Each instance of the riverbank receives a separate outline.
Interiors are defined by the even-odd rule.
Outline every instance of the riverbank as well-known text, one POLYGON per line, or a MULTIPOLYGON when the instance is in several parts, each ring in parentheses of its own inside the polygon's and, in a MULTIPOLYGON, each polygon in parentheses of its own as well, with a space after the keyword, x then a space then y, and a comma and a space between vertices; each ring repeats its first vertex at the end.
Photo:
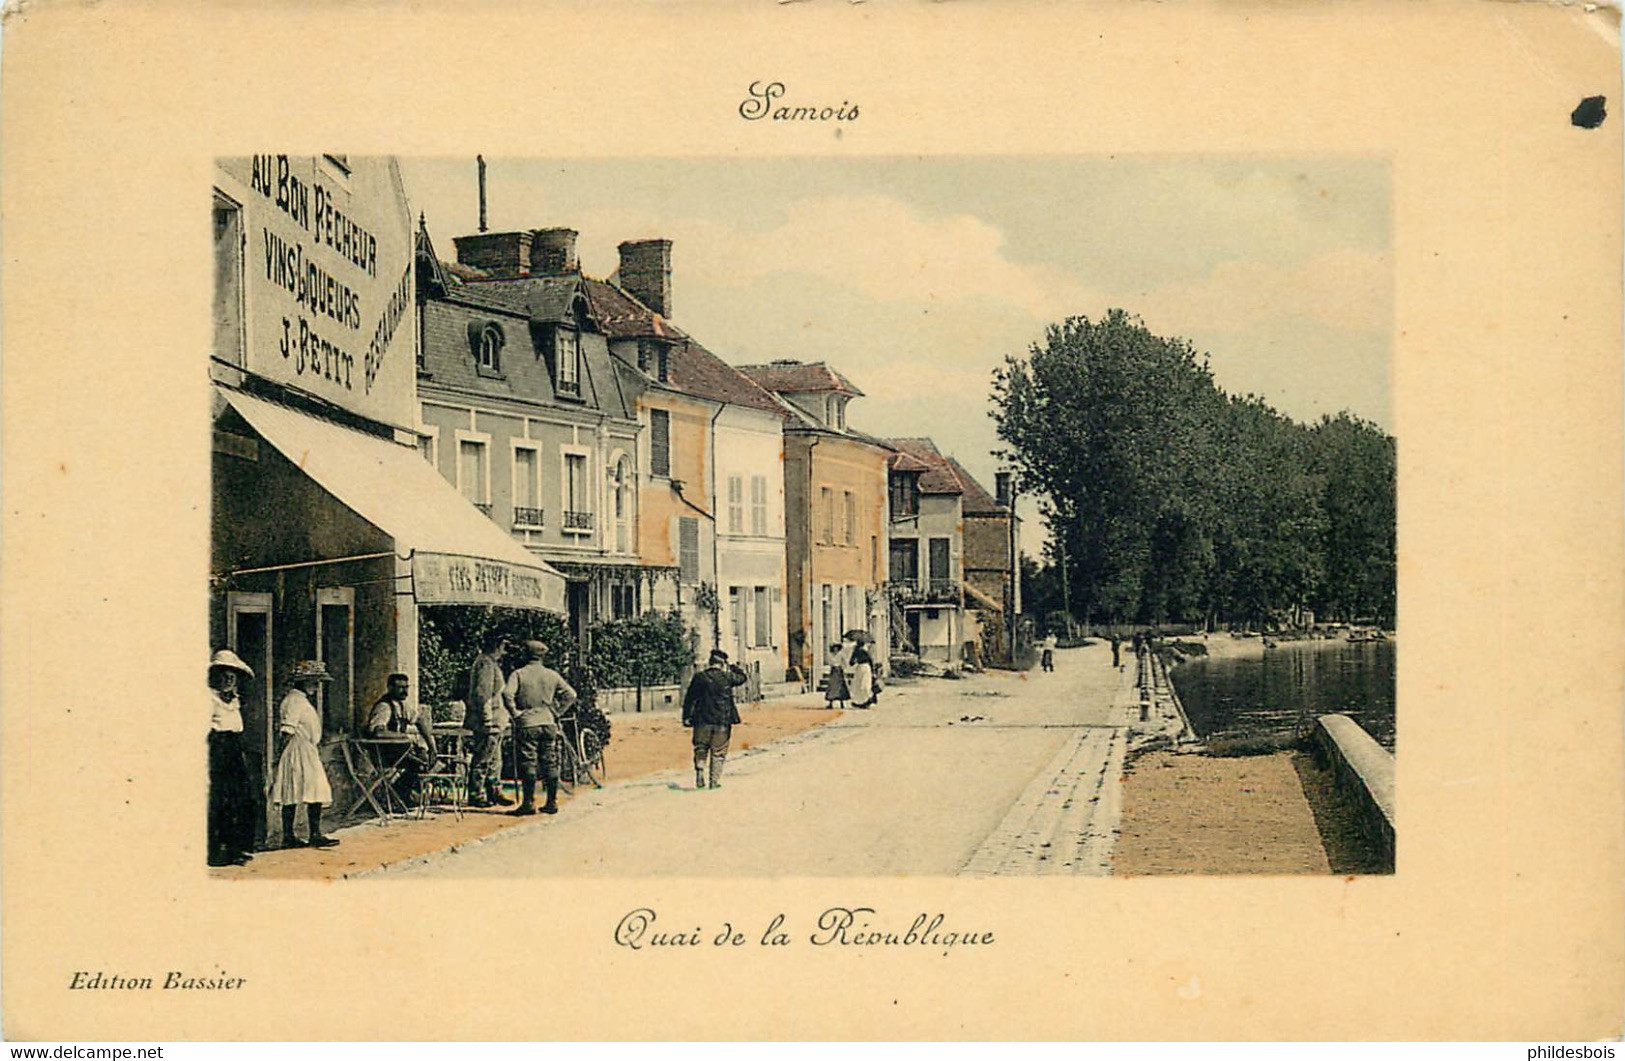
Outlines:
MULTIPOLYGON (((506 829, 532 827, 553 819, 511 817, 502 809, 465 809, 460 817, 449 811, 433 811, 423 818, 394 818, 387 822, 370 820, 329 831, 342 842, 334 848, 261 851, 248 865, 209 869, 210 876, 219 879, 334 880, 372 871, 382 866, 479 841, 506 829)), ((678 769, 685 770, 684 784, 692 784, 685 772, 692 763, 691 741, 676 710, 662 713, 612 716, 614 731, 605 755, 610 781, 617 782, 678 769)), ((740 706, 741 724, 733 730, 731 755, 737 755, 840 718, 841 712, 825 710, 822 698, 805 695, 740 706)), ((568 814, 571 796, 560 793, 561 817, 568 814)))
POLYGON ((1112 875, 1308 875, 1392 873, 1392 869, 1372 852, 1360 829, 1357 814, 1310 755, 1299 748, 1235 757, 1212 756, 1195 747, 1176 751, 1155 750, 1132 759, 1124 770, 1122 816, 1112 860, 1112 875))
POLYGON ((1232 758, 1211 757, 1198 752, 1152 751, 1133 760, 1125 767, 1122 816, 1112 862, 1112 875, 1330 874, 1332 870, 1291 752, 1232 758))
MULTIPOLYGON (((1345 637, 1290 639, 1274 637, 1268 638, 1275 648, 1266 648, 1264 636, 1236 637, 1227 632, 1215 632, 1204 636, 1200 634, 1167 639, 1173 641, 1202 644, 1207 650, 1206 655, 1190 657, 1194 659, 1206 658, 1218 660, 1256 658, 1263 656, 1267 651, 1290 650, 1301 648, 1322 648, 1334 645, 1351 643, 1345 637)), ((1385 639, 1393 642, 1395 636, 1390 632, 1385 639)))
MULTIPOLYGON (((1117 875, 1357 874, 1393 872, 1363 834, 1358 810, 1337 787, 1332 776, 1291 733, 1241 732, 1130 757, 1124 768, 1122 816, 1111 869, 1117 875)), ((1265 649, 1262 639, 1209 635, 1209 658, 1222 661, 1260 659, 1268 654, 1335 649, 1340 643, 1332 639, 1281 641, 1275 649, 1265 649)), ((1158 670, 1157 691, 1177 703, 1178 696, 1158 670)))

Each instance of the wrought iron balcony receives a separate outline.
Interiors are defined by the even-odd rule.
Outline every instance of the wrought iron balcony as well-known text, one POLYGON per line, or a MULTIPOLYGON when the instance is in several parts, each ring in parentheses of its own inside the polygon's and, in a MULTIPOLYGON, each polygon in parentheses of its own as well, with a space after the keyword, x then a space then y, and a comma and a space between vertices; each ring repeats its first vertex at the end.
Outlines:
POLYGON ((514 516, 513 521, 515 527, 532 528, 542 528, 544 524, 544 509, 538 508, 515 506, 513 510, 514 516))
POLYGON ((488 517, 492 515, 492 505, 488 502, 471 502, 476 508, 488 517))
POLYGON ((594 514, 590 512, 581 512, 565 510, 563 514, 563 526, 564 530, 591 531, 594 526, 594 514))
POLYGON ((887 586, 893 600, 903 604, 958 604, 962 601, 959 581, 951 579, 905 579, 890 581, 887 586))

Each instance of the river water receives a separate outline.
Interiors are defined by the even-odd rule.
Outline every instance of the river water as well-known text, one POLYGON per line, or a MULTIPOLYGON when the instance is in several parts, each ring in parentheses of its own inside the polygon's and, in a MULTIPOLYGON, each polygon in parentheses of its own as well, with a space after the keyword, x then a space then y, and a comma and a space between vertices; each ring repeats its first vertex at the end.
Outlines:
POLYGON ((1395 667, 1396 645, 1394 641, 1357 643, 1325 641, 1319 642, 1287 642, 1254 658, 1194 661, 1172 668, 1172 682, 1199 737, 1218 735, 1288 734, 1318 714, 1339 713, 1349 715, 1390 751, 1395 747, 1395 667))

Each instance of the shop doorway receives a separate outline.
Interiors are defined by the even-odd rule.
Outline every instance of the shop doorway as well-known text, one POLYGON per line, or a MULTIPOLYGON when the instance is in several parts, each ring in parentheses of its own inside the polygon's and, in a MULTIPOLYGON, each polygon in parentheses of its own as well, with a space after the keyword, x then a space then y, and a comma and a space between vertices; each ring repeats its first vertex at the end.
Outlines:
POLYGON ((256 845, 263 845, 269 823, 267 801, 274 756, 276 725, 272 676, 272 599, 269 593, 229 593, 227 646, 254 670, 254 678, 241 677, 239 683, 239 702, 244 724, 244 753, 253 790, 256 795, 255 832, 256 845))
POLYGON ((354 652, 354 590, 350 587, 329 587, 317 589, 317 640, 319 657, 333 679, 322 685, 319 696, 325 735, 351 733, 355 728, 353 716, 354 652))
POLYGON ((588 649, 587 637, 591 610, 590 603, 590 587, 588 583, 571 581, 566 585, 566 599, 570 633, 576 644, 584 652, 588 649))

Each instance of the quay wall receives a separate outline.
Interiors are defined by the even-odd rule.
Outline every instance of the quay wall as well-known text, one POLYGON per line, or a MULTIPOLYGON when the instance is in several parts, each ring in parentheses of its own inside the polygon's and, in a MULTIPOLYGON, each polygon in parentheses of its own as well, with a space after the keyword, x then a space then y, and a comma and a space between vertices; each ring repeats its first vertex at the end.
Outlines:
POLYGON ((1338 786, 1358 809, 1367 835, 1391 866, 1395 856, 1395 757, 1347 715, 1330 714, 1317 717, 1313 734, 1313 744, 1322 760, 1333 772, 1338 786))

